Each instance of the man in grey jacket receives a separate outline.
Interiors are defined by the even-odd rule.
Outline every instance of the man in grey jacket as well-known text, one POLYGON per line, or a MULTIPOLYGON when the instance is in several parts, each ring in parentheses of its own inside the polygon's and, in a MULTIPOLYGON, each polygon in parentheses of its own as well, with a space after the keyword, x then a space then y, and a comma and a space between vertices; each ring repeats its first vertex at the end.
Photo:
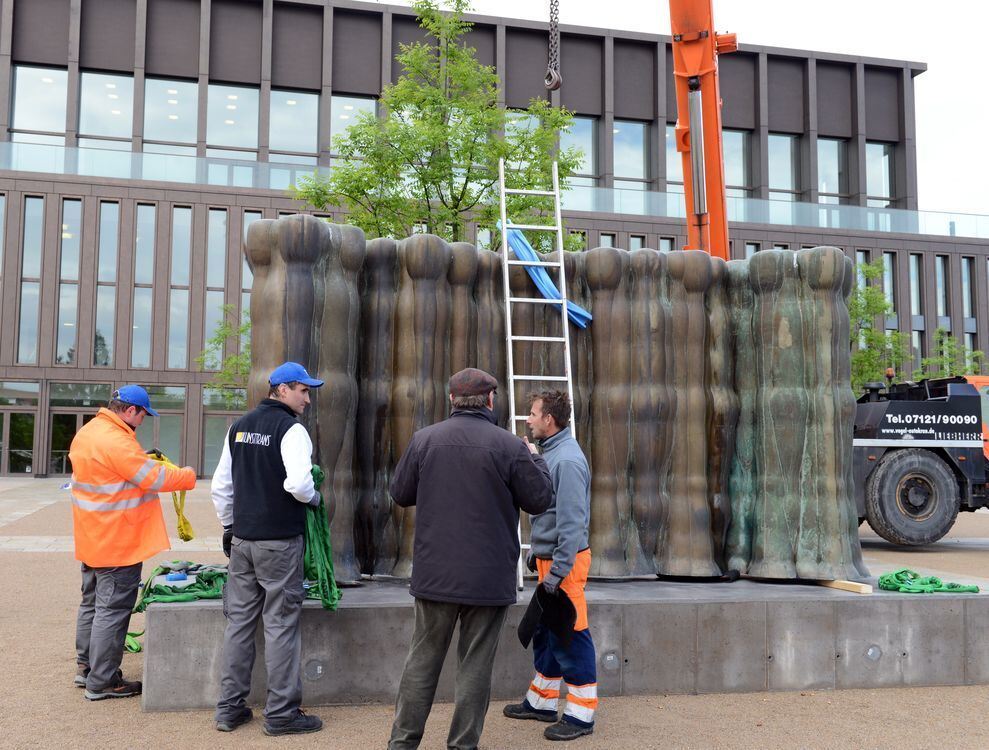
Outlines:
POLYGON ((574 604, 577 615, 569 646, 564 646, 560 639, 540 623, 532 640, 536 673, 522 703, 505 706, 504 714, 510 718, 553 722, 543 734, 549 740, 570 740, 592 733, 597 705, 596 655, 589 629, 584 591, 592 556, 588 544, 590 512, 590 475, 587 461, 569 427, 571 408, 569 396, 562 391, 544 391, 530 396, 530 412, 526 422, 533 437, 540 442, 554 484, 555 502, 547 511, 532 518, 529 568, 539 574, 539 585, 553 593, 562 588, 574 604), (562 717, 557 720, 561 682, 565 682, 568 694, 562 717))

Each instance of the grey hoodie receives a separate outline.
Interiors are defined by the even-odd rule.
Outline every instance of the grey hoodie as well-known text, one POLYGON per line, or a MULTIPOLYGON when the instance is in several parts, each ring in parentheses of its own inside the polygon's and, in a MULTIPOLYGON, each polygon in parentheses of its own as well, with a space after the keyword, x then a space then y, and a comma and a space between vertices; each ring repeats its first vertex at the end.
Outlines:
POLYGON ((550 573, 562 580, 568 575, 575 562, 577 553, 588 547, 588 531, 590 516, 590 475, 587 460, 568 427, 540 442, 552 478, 555 494, 554 502, 547 511, 532 517, 531 528, 531 548, 534 555, 539 558, 553 560, 550 573))

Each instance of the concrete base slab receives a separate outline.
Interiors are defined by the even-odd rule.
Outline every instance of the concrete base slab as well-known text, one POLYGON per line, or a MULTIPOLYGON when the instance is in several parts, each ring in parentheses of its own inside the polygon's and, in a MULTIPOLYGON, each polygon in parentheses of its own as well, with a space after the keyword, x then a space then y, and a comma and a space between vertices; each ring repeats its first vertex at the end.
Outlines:
MULTIPOLYGON (((597 647, 599 691, 602 696, 617 695, 977 684, 989 684, 989 652, 981 625, 989 614, 989 597, 982 595, 909 595, 880 592, 861 595, 810 585, 745 581, 713 584, 644 580, 588 585, 591 630, 597 647)), ((413 600, 403 584, 374 582, 345 592, 337 613, 323 611, 318 602, 305 602, 302 618, 304 703, 308 705, 394 702, 413 628, 413 600)), ((217 698, 224 623, 221 601, 151 605, 146 614, 143 708, 150 711, 212 708, 217 698)), ((521 698, 531 676, 531 650, 522 650, 515 632, 532 591, 530 583, 510 612, 500 643, 492 681, 492 699, 521 698)), ((437 701, 452 700, 456 649, 455 637, 440 679, 437 701)), ((251 702, 258 706, 264 701, 264 649, 259 633, 251 702)))

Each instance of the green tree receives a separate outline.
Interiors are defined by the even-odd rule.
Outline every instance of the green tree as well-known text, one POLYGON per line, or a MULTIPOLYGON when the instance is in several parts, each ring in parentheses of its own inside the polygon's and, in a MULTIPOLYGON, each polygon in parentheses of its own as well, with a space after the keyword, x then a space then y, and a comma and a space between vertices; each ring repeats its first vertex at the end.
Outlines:
MULTIPOLYGON (((396 82, 384 88, 379 101, 379 116, 361 112, 355 124, 333 139, 333 150, 340 158, 328 175, 317 173, 301 178, 291 193, 320 211, 333 206, 343 209, 347 221, 362 228, 369 237, 405 237, 422 230, 455 242, 463 239, 468 220, 491 229, 493 238, 499 216, 498 159, 506 159, 506 184, 517 189, 550 189, 552 160, 557 159, 561 185, 578 167, 582 153, 577 149, 557 150, 559 135, 570 126, 573 114, 534 98, 525 112, 510 112, 498 103, 499 80, 492 66, 482 65, 464 37, 472 25, 462 17, 469 9, 469 0, 449 0, 446 11, 434 0, 418 0, 413 4, 427 39, 402 46, 397 58, 404 72, 396 82)), ((516 223, 553 223, 552 200, 538 196, 510 196, 509 215, 516 223)), ((556 242, 550 232, 531 232, 530 240, 538 249, 550 249, 556 242)))
POLYGON ((913 379, 950 377, 958 375, 977 374, 981 372, 985 354, 979 350, 968 350, 953 336, 946 329, 938 327, 934 335, 934 352, 932 356, 923 358, 921 362, 921 368, 914 372, 913 379))
POLYGON ((223 305, 221 322, 207 340, 205 349, 194 359, 200 371, 213 371, 213 375, 207 386, 207 395, 219 397, 228 409, 244 408, 244 398, 242 390, 246 389, 251 365, 250 333, 251 325, 249 314, 246 310, 241 319, 237 319, 235 307, 231 305, 223 305), (240 344, 238 353, 226 356, 227 342, 232 341, 240 344))
POLYGON ((883 381, 887 368, 893 368, 895 373, 902 373, 909 362, 913 359, 908 335, 898 331, 887 331, 881 326, 882 318, 892 313, 892 306, 882 287, 874 282, 883 277, 883 260, 878 260, 872 263, 856 265, 860 282, 853 288, 848 303, 852 352, 851 357, 851 382, 853 391, 858 395, 866 382, 883 381))

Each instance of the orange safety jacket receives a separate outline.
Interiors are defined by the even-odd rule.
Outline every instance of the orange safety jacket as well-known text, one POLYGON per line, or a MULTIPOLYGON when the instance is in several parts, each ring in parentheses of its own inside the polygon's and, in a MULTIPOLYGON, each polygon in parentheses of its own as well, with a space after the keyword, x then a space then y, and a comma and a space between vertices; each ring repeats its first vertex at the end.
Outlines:
POLYGON ((196 478, 192 469, 170 469, 150 459, 138 443, 134 430, 109 409, 101 408, 95 418, 82 427, 72 441, 69 454, 73 472, 70 486, 72 499, 76 558, 90 567, 113 567, 130 565, 141 562, 170 547, 157 491, 194 490, 196 478))

